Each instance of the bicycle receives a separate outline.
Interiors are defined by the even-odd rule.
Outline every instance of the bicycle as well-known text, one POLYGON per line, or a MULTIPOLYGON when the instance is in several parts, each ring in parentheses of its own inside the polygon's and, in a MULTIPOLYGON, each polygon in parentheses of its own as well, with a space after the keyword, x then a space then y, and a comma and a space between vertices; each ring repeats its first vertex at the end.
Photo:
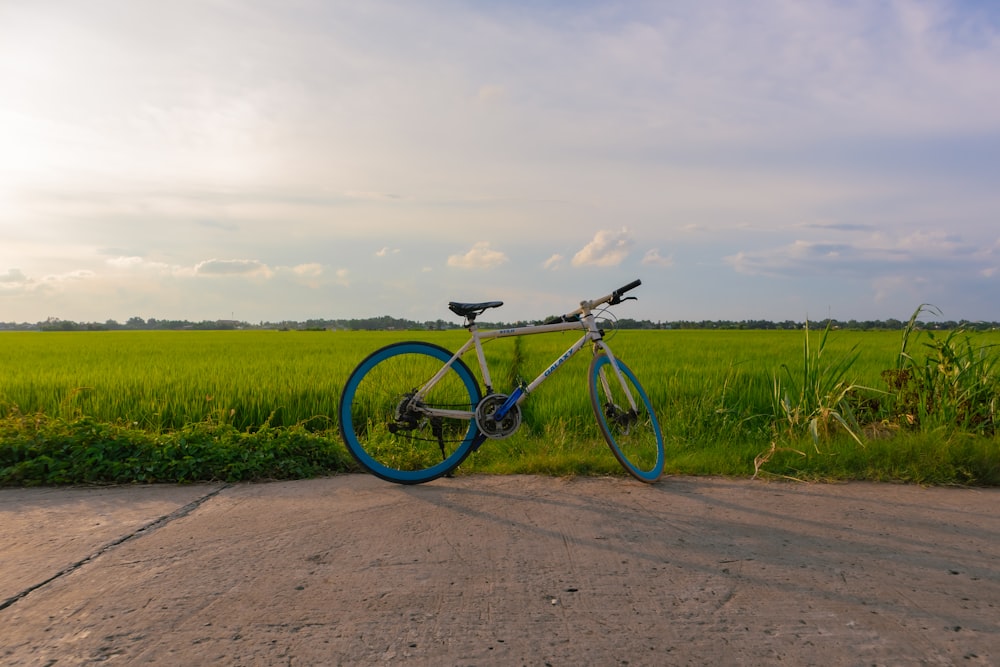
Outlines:
POLYGON ((637 279, 603 297, 581 303, 578 309, 542 324, 480 331, 475 319, 485 311, 503 305, 502 301, 471 303, 449 302, 449 310, 465 319, 464 325, 471 338, 456 352, 428 342, 398 342, 375 351, 358 364, 345 383, 339 406, 340 433, 351 455, 364 469, 385 480, 406 485, 426 482, 451 473, 487 440, 508 438, 521 427, 521 404, 554 372, 589 343, 593 352, 587 378, 591 403, 599 428, 612 452, 627 472, 642 482, 653 483, 661 477, 664 465, 664 446, 660 426, 648 396, 632 371, 611 352, 594 312, 634 298, 622 296, 642 283, 637 279), (530 383, 518 386, 509 394, 495 393, 482 344, 486 340, 576 330, 583 329, 583 336, 530 383), (475 376, 462 357, 474 348, 485 392, 481 392, 475 376))

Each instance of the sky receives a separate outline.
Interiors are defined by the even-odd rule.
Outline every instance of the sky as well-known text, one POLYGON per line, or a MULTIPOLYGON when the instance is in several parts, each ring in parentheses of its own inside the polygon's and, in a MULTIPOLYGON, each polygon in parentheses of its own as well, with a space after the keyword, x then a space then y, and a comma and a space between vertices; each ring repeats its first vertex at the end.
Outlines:
POLYGON ((907 319, 920 304, 934 304, 945 318, 1000 321, 1000 3, 978 0, 467 1, 409 0, 0 0, 0 321, 165 319, 269 321, 391 316, 418 320, 457 319, 446 309, 449 301, 505 301, 492 319, 514 321, 564 313, 638 277, 644 283, 617 316, 656 320, 907 319))

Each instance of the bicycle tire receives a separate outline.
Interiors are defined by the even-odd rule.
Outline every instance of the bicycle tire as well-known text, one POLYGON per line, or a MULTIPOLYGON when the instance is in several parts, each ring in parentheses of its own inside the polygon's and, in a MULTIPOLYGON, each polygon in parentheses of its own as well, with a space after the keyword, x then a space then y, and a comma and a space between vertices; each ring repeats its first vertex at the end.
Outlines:
POLYGON ((630 405, 606 354, 598 354, 592 360, 588 377, 591 404, 599 427, 613 454, 626 471, 638 480, 648 483, 656 482, 662 476, 665 455, 661 429, 657 417, 646 392, 634 374, 620 359, 616 359, 617 365, 637 402, 638 414, 631 414, 630 405), (600 380, 604 368, 607 384, 612 394, 607 397, 605 383, 600 380))
MULTIPOLYGON (((478 444, 479 433, 474 419, 429 418, 418 411, 404 410, 405 399, 433 377, 452 357, 452 352, 440 346, 423 342, 400 342, 378 349, 360 362, 349 377, 342 391, 339 408, 340 434, 353 458, 365 469, 384 480, 402 484, 416 484, 426 482, 453 472, 478 444)), ((424 404, 442 406, 472 412, 481 398, 480 389, 469 367, 458 358, 426 397, 424 404)))

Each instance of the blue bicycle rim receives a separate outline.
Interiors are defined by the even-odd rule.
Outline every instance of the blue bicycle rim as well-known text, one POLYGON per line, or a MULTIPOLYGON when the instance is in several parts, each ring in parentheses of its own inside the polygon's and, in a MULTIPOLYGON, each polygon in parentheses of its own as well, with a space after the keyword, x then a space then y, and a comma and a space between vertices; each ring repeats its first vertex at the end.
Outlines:
MULTIPOLYGON (((404 342, 390 345, 374 352, 355 369, 343 390, 340 408, 341 433, 350 451, 360 464, 374 474, 389 481, 407 484, 414 484, 429 481, 448 473, 461 463, 474 445, 477 428, 474 420, 470 420, 470 426, 462 442, 448 458, 430 468, 414 471, 404 471, 385 466, 369 455, 357 440, 350 408, 358 385, 373 367, 390 357, 407 354, 422 354, 439 359, 443 364, 451 359, 452 353, 444 348, 425 342, 404 342)), ((480 396, 478 385, 466 366, 459 361, 452 366, 473 398, 477 400, 480 396)))

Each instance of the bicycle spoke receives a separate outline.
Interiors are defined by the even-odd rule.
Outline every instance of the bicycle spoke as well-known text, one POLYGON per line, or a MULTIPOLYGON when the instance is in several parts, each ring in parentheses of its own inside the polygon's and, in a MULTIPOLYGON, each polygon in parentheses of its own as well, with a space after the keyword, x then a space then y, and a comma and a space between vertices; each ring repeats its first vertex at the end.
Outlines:
POLYGON ((614 372, 610 358, 604 354, 598 354, 591 364, 589 384, 592 406, 601 430, 614 455, 629 473, 644 482, 654 482, 661 476, 664 462, 664 452, 661 431, 653 409, 645 392, 632 372, 622 361, 616 360, 620 375, 614 372), (631 408, 632 400, 636 405, 636 409, 631 408))
POLYGON ((442 348, 424 343, 404 343, 387 347, 373 354, 358 367, 346 385, 341 404, 341 431, 350 451, 362 465, 383 478, 403 483, 423 482, 445 474, 458 465, 470 451, 477 430, 470 416, 479 398, 479 390, 468 368, 459 361, 419 400, 415 399, 418 387, 431 378, 450 358, 451 354, 442 348), (469 414, 467 419, 429 414, 433 409, 459 410, 469 414))

